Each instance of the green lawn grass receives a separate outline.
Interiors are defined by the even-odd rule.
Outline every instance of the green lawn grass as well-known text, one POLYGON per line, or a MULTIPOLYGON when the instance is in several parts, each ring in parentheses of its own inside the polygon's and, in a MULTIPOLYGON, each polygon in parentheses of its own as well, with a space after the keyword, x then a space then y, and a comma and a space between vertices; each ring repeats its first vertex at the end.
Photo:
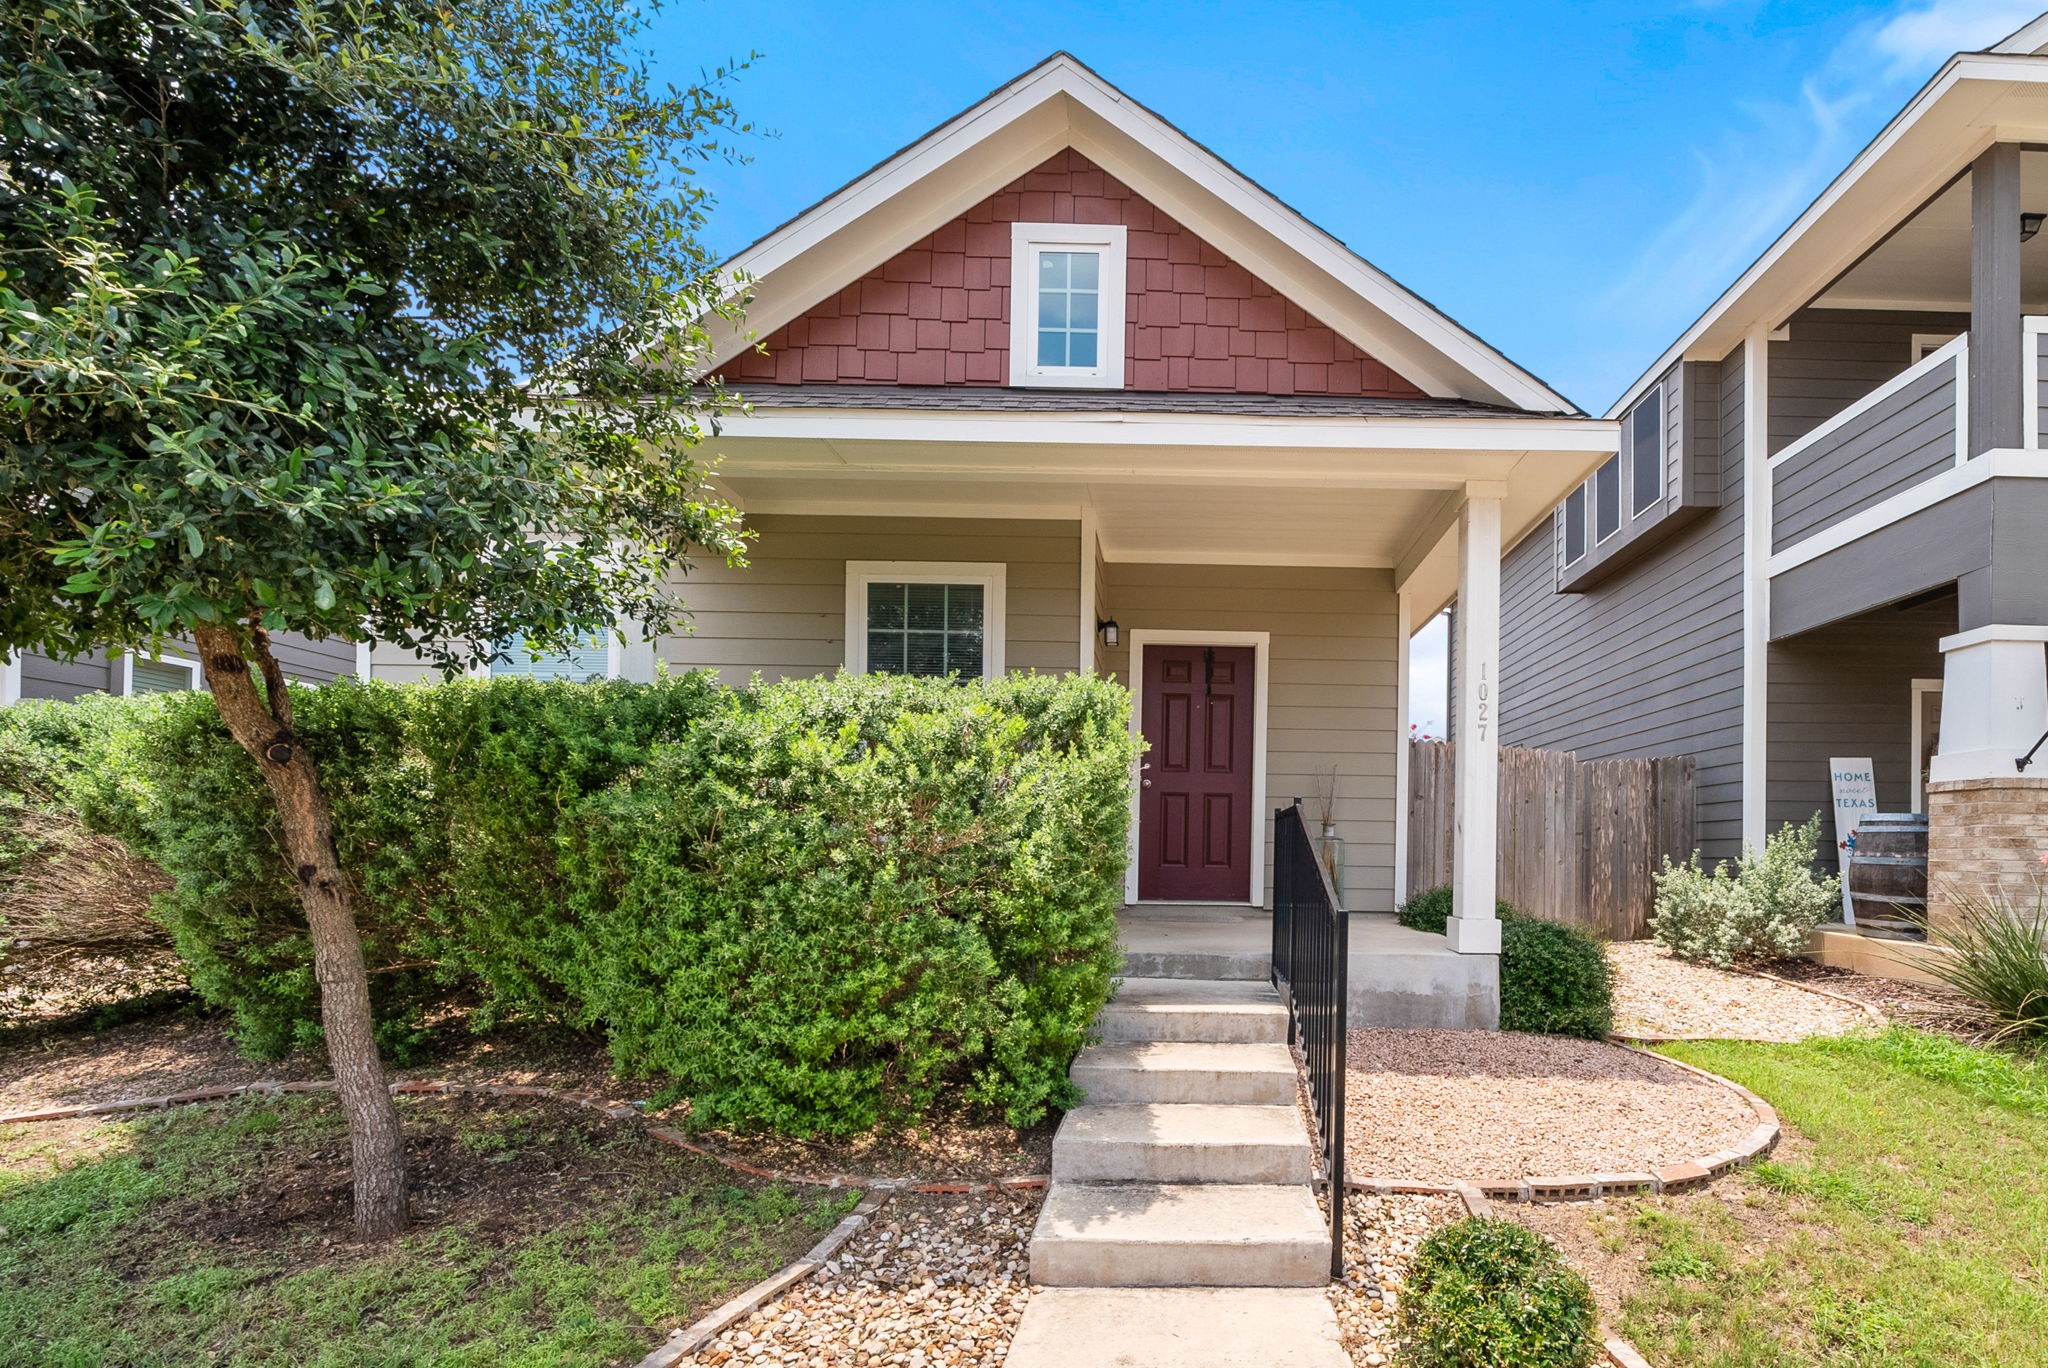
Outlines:
POLYGON ((1620 1327, 1659 1368, 1736 1368, 1751 1365, 2048 1365, 2048 1071, 1994 1052, 1895 1027, 1880 1036, 1774 1045, 1721 1042, 1670 1044, 1666 1053, 1739 1081, 1769 1100, 1803 1141, 1791 1156, 1760 1164, 1715 1192, 1626 1203, 1593 1220, 1609 1253, 1639 1260, 1620 1327))
MULTIPOLYGON (((599 1124, 540 1105, 480 1113, 426 1100, 406 1103, 407 1125, 440 1118, 444 1209, 388 1248, 350 1248, 344 1210, 268 1218, 264 1184, 283 1189, 298 1175, 338 1172, 347 1144, 333 1100, 311 1097, 194 1108, 64 1133, 29 1125, 0 1130, 0 1365, 414 1365, 593 1365, 637 1360, 668 1331, 796 1256, 842 1215, 858 1194, 740 1182, 720 1165, 647 1142, 632 1125, 599 1124), (495 1202, 479 1193, 502 1162, 510 1198, 495 1202)), ((312 1183, 308 1201, 335 1205, 312 1183)))

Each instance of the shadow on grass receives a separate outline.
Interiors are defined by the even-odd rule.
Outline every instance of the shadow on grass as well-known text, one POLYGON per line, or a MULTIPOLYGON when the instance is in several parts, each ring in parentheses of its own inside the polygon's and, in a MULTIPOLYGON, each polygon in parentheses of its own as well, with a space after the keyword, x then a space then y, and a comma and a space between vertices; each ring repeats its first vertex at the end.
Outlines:
POLYGON ((351 1238, 347 1137, 331 1097, 234 1101, 123 1121, 0 1126, 0 1365, 343 1364, 604 1364, 638 1357, 669 1331, 802 1253, 859 1195, 743 1181, 721 1165, 650 1142, 636 1126, 541 1102, 456 1097, 404 1100, 414 1229, 392 1244, 359 1246, 351 1238))

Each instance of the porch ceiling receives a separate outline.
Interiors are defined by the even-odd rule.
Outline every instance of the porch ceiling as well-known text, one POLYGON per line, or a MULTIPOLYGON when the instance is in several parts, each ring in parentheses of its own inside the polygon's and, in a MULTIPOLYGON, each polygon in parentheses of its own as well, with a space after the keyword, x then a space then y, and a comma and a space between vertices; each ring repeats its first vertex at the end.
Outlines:
POLYGON ((1416 533, 1440 507, 1454 507, 1458 493, 1441 489, 1365 489, 1299 485, 1137 484, 1095 480, 961 482, 879 476, 763 478, 728 473, 720 479, 740 507, 750 512, 851 516, 937 516, 1077 518, 1083 506, 1092 510, 1105 560, 1394 567, 1416 533))
POLYGON ((1504 528, 1510 545, 1616 446, 1613 424, 1601 420, 1534 418, 1486 419, 1224 418, 1142 413, 961 414, 775 409, 758 402, 753 413, 733 416, 708 444, 727 492, 747 512, 825 515, 1077 518, 1090 509, 1108 559, 1411 568, 1437 544, 1469 485, 1505 497, 1504 528))
MULTIPOLYGON (((1967 312, 1971 309, 1971 178, 1966 173, 1913 215, 1814 301, 1818 307, 1894 308, 1967 312)), ((2021 244, 2022 306, 2032 314, 2048 309, 2048 233, 2021 244)), ((2022 210, 2048 210, 2048 151, 2028 150, 2021 154, 2022 210)))

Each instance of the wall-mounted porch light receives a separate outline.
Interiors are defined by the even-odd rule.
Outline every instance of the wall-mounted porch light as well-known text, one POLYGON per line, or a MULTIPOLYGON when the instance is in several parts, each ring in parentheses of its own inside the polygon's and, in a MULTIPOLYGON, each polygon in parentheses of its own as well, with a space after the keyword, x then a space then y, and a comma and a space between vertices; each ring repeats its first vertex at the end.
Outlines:
POLYGON ((2040 231, 2045 221, 2048 221, 2048 213, 2034 212, 2027 212, 2021 214, 2021 225, 2020 240, 2024 243, 2032 240, 2040 231))
POLYGON ((1098 631, 1105 647, 1116 648, 1120 642, 1120 632, 1119 625, 1114 619, 1098 620, 1098 631))

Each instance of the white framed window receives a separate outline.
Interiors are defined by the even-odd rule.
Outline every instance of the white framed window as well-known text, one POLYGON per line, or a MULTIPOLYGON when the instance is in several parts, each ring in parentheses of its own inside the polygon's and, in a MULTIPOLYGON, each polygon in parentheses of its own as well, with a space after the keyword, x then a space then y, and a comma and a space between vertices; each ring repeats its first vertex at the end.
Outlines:
POLYGON ((1954 340, 1960 334, 1952 333, 1913 333, 1911 337, 1911 362, 1916 365, 1954 340))
POLYGON ((1561 509, 1563 524, 1563 559, 1567 567, 1583 558, 1587 550, 1587 511, 1588 495, 1586 486, 1582 484, 1567 497, 1561 509))
POLYGON ((203 687, 203 670, 197 661, 175 656, 144 657, 125 652, 120 658, 120 694, 125 695, 151 694, 197 690, 203 687))
POLYGON ((500 643, 493 657, 480 673, 493 677, 515 677, 582 682, 618 677, 620 673, 620 649, 615 633, 602 633, 582 640, 571 650, 536 654, 529 650, 524 637, 515 637, 500 643))
POLYGON ((1003 563, 849 562, 846 568, 846 665, 854 673, 886 673, 928 676, 999 677, 1004 671, 1006 567, 1003 563))
POLYGON ((1631 515, 1639 517, 1651 510, 1663 498, 1665 462, 1662 386, 1657 386, 1629 412, 1625 425, 1625 438, 1628 443, 1631 515))
POLYGON ((1621 457, 1617 455, 1610 458, 1598 468, 1590 481, 1593 509, 1594 540, 1596 546, 1618 533, 1621 525, 1621 457))
POLYGON ((1121 388, 1124 381, 1124 341, 1127 232, 1122 225, 1013 223, 1009 384, 1016 386, 1121 388))

